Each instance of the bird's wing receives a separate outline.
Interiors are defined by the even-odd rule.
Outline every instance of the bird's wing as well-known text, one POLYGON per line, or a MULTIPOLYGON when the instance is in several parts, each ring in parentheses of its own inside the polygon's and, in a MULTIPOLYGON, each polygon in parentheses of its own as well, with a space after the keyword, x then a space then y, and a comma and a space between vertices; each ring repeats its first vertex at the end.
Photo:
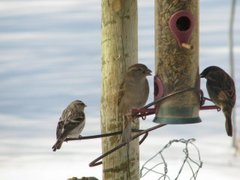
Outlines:
POLYGON ((232 104, 232 107, 235 103, 235 98, 236 100, 235 93, 235 87, 234 82, 231 77, 224 73, 225 74, 218 74, 217 79, 211 80, 209 83, 211 90, 212 91, 217 95, 220 101, 228 101, 228 103, 232 104))
POLYGON ((221 89, 220 85, 221 87, 221 83, 217 83, 219 82, 216 80, 208 80, 207 83, 207 87, 212 87, 217 90, 220 90, 221 89))
POLYGON ((67 137, 70 132, 75 128, 82 123, 84 123, 85 119, 85 115, 84 112, 77 109, 78 110, 73 111, 69 110, 67 110, 66 115, 62 118, 64 118, 63 130, 61 136, 62 137, 67 137))
POLYGON ((227 97, 232 106, 234 106, 236 99, 235 84, 233 80, 230 76, 226 75, 224 82, 226 82, 226 84, 224 88, 223 88, 225 91, 227 97))

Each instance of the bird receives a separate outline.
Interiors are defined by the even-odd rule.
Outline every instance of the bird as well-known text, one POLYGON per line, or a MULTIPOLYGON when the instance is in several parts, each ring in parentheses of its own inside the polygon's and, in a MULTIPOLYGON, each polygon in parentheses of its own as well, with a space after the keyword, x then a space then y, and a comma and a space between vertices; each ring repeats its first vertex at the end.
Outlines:
POLYGON ((127 121, 123 128, 122 137, 122 141, 128 143, 126 142, 130 142, 131 138, 131 123, 133 119, 131 116, 131 110, 135 108, 136 109, 142 108, 145 104, 148 98, 149 94, 149 85, 148 81, 146 77, 151 75, 151 71, 147 66, 143 64, 138 63, 129 67, 125 75, 121 84, 120 85, 118 95, 118 113, 122 115, 124 117, 123 119, 127 121))
POLYGON ((206 85, 209 96, 215 105, 219 106, 222 110, 224 114, 225 118, 225 128, 228 136, 232 136, 233 132, 232 121, 231 114, 232 116, 232 111, 234 107, 236 100, 236 94, 235 85, 233 80, 224 70, 219 67, 215 66, 210 66, 203 70, 200 75, 201 78, 206 78, 207 82, 206 85))
POLYGON ((55 144, 53 145, 52 150, 55 151, 61 148, 62 144, 65 140, 67 138, 75 138, 79 137, 85 125, 85 116, 84 109, 86 106, 86 104, 80 100, 76 100, 72 102, 71 102, 62 113, 57 126, 56 133, 57 140, 55 144))

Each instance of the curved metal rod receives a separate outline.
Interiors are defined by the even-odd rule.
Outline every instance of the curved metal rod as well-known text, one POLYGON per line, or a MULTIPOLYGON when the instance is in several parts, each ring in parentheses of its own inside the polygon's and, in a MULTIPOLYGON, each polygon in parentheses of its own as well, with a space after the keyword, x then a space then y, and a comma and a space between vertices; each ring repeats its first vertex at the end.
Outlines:
POLYGON ((139 146, 140 145, 144 142, 147 137, 149 133, 147 131, 139 142, 139 146))
POLYGON ((117 135, 122 133, 122 131, 119 131, 110 133, 102 134, 88 136, 80 136, 77 138, 68 138, 64 141, 68 141, 83 140, 92 139, 105 137, 117 135))
MULTIPOLYGON (((102 134, 87 136, 80 136, 77 138, 68 138, 64 141, 69 141, 84 140, 93 139, 105 137, 114 136, 120 134, 122 134, 122 131, 116 131, 118 132, 114 132, 102 134)), ((145 130, 133 129, 132 128, 132 132, 141 132, 145 130)))
POLYGON ((155 108, 148 108, 166 99, 175 95, 189 91, 197 91, 197 89, 195 88, 188 88, 186 89, 185 89, 177 91, 174 92, 160 98, 146 105, 140 109, 132 109, 132 116, 135 116, 139 118, 140 116, 144 121, 146 118, 146 116, 154 114, 156 110, 155 108))
MULTIPOLYGON (((102 164, 102 161, 99 161, 108 155, 119 149, 127 144, 127 142, 123 143, 122 143, 110 150, 100 156, 94 160, 88 165, 91 167, 96 166, 102 164)), ((186 89, 177 91, 169 94, 163 97, 159 98, 159 99, 148 104, 143 107, 144 109, 149 108, 149 107, 154 105, 172 96, 189 91, 195 91, 198 89, 194 88, 188 88, 186 89)), ((141 144, 146 138, 149 132, 158 128, 165 126, 167 124, 160 124, 148 129, 147 129, 132 137, 131 141, 135 139, 144 134, 146 135, 141 139, 139 143, 141 144)))
POLYGON ((195 90, 195 91, 198 89, 194 88, 189 88, 185 89, 177 91, 174 92, 160 98, 144 106, 143 108, 149 108, 149 107, 154 105, 172 96, 182 93, 189 91, 191 91, 195 90))
MULTIPOLYGON (((122 143, 110 150, 100 156, 94 160, 88 165, 91 167, 96 166, 102 164, 102 161, 99 161, 108 155, 119 149, 129 143, 130 142, 125 142, 123 143, 122 143)), ((153 127, 149 128, 145 130, 144 130, 138 134, 132 137, 131 141, 135 139, 144 134, 145 134, 143 138, 139 141, 140 144, 145 140, 148 135, 148 132, 152 131, 158 128, 165 126, 167 124, 161 124, 157 125, 153 127)))
MULTIPOLYGON (((122 143, 112 149, 103 154, 91 162, 89 165, 91 167, 97 166, 102 164, 102 161, 99 161, 102 159, 115 151, 126 145, 128 143, 122 143)), ((148 135, 148 133, 145 133, 145 134, 141 140, 140 139, 139 144, 143 144, 142 143, 146 138, 148 135)), ((134 136, 131 141, 136 138, 140 136, 140 135, 136 137, 134 136)))

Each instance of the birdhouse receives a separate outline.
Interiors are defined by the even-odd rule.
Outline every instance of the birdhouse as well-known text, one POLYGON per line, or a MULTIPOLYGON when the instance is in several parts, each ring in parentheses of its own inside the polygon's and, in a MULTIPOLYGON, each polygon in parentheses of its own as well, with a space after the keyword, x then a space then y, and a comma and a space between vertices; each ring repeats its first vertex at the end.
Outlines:
POLYGON ((159 96, 166 97, 156 105, 156 114, 153 121, 157 123, 170 124, 179 124, 196 123, 201 122, 199 117, 200 99, 199 90, 200 92, 199 69, 199 49, 198 10, 197 1, 193 0, 188 1, 180 1, 175 8, 172 1, 155 1, 157 2, 155 10, 156 15, 155 24, 155 43, 156 47, 155 62, 156 67, 155 86, 155 100, 159 100, 159 96), (171 8, 162 8, 168 6, 171 8))

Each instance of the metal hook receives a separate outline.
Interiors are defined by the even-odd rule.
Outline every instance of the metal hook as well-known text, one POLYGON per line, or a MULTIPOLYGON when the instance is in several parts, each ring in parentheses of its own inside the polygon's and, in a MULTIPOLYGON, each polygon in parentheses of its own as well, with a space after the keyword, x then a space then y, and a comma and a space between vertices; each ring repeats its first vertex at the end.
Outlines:
MULTIPOLYGON (((96 166, 102 164, 102 161, 99 161, 108 155, 112 153, 129 143, 130 142, 126 142, 119 144, 119 145, 103 154, 94 160, 88 165, 91 167, 96 166)), ((161 127, 165 126, 167 124, 161 124, 157 125, 153 127, 147 129, 132 137, 131 141, 135 139, 144 134, 143 138, 139 141, 139 144, 143 143, 143 142, 147 137, 149 132, 161 127)))
MULTIPOLYGON (((100 160, 112 153, 119 149, 127 144, 128 143, 122 143, 112 149, 103 154, 94 160, 90 163, 89 164, 90 167, 97 166, 102 164, 102 160, 101 162, 100 160)), ((139 141, 139 145, 140 144, 145 140, 148 135, 148 133, 145 133, 145 134, 141 140, 139 141)), ((137 136, 134 136, 131 141, 136 138, 140 136, 141 135, 143 135, 141 134, 137 136)))
POLYGON ((213 102, 211 99, 204 97, 204 94, 202 90, 200 90, 200 110, 209 110, 216 109, 218 111, 222 110, 221 109, 221 108, 215 105, 210 105, 204 106, 205 102, 208 101, 213 102))

